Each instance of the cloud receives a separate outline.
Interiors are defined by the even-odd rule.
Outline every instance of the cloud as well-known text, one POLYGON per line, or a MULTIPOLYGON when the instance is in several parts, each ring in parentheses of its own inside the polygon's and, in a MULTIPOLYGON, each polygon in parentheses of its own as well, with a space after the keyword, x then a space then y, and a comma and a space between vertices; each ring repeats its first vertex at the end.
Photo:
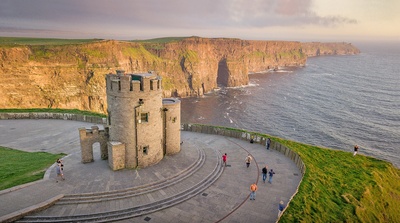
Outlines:
POLYGON ((149 0, 67 0, 37 0, 33 1, 19 0, 0 0, 0 27, 6 28, 49 30, 61 30, 77 32, 99 32, 103 30, 109 32, 121 30, 129 30, 172 29, 176 30, 183 29, 211 29, 248 28, 285 27, 309 25, 322 26, 333 26, 358 23, 353 19, 334 15, 326 17, 320 16, 312 10, 312 0, 200 0, 173 0, 169 1, 149 0))

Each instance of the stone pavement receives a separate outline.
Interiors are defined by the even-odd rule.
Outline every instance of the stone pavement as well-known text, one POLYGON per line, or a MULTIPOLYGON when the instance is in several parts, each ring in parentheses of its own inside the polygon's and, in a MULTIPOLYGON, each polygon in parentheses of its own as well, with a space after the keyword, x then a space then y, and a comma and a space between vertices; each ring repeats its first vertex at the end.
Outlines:
POLYGON ((267 150, 260 144, 252 144, 242 140, 215 135, 211 135, 182 131, 181 136, 183 142, 180 153, 173 156, 166 157, 159 163, 145 169, 113 171, 108 167, 107 161, 101 160, 99 145, 94 145, 95 162, 87 164, 81 164, 80 148, 78 128, 83 127, 89 128, 94 124, 74 121, 52 120, 0 120, 0 145, 26 151, 44 151, 54 153, 62 152, 68 154, 64 159, 66 180, 56 183, 54 165, 48 169, 43 180, 20 186, 7 190, 0 191, 0 220, 10 214, 56 203, 50 207, 30 216, 62 216, 81 215, 93 213, 105 213, 126 208, 152 200, 157 200, 156 194, 148 194, 138 200, 130 197, 115 200, 68 205, 60 204, 63 196, 78 194, 80 198, 85 194, 98 194, 150 185, 160 181, 165 182, 187 169, 198 160, 200 151, 204 151, 206 157, 203 165, 195 174, 180 182, 159 191, 165 195, 171 193, 178 194, 191 184, 196 185, 195 178, 207 178, 218 162, 224 152, 228 154, 228 167, 224 168, 222 174, 209 186, 203 188, 193 196, 176 204, 145 213, 137 216, 124 219, 118 219, 118 222, 230 222, 277 222, 278 204, 281 199, 286 203, 294 194, 301 179, 301 173, 293 162, 282 154, 274 150, 267 150), (272 184, 262 182, 261 175, 261 168, 266 164, 276 172, 272 184), (248 200, 250 184, 257 182, 259 188, 254 201, 248 200), (244 159, 249 153, 255 158, 248 169, 245 164, 244 159))

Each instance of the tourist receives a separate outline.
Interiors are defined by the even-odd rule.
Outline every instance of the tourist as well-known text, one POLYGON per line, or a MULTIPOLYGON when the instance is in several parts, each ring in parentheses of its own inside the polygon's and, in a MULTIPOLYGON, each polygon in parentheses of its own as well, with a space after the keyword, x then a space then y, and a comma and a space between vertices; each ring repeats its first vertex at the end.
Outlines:
POLYGON ((263 166, 262 173, 262 177, 264 184, 265 182, 267 177, 268 169, 266 168, 268 168, 267 164, 264 168, 263 166))
POLYGON ((268 138, 266 144, 266 149, 269 150, 271 142, 270 138, 268 138))
POLYGON ((254 143, 254 141, 253 137, 251 137, 250 142, 250 143, 254 143))
POLYGON ((57 159, 56 163, 59 164, 60 164, 61 169, 63 172, 63 165, 64 167, 63 160, 61 159, 57 159))
POLYGON ((227 164, 227 153, 225 153, 222 157, 223 163, 225 167, 227 164))
POLYGON ((284 202, 281 200, 278 206, 278 218, 282 215, 283 211, 285 208, 284 202))
POLYGON ((250 200, 255 200, 256 194, 256 192, 258 188, 256 184, 257 183, 253 183, 250 187, 250 192, 251 190, 250 196, 250 200))
POLYGON ((271 185, 273 176, 275 173, 272 168, 269 172, 269 181, 268 181, 271 185))
POLYGON ((356 145, 354 147, 354 152, 353 156, 354 156, 358 153, 359 147, 360 146, 356 145))
POLYGON ((62 169, 61 163, 56 163, 56 175, 57 173, 56 179, 56 183, 58 183, 58 179, 60 176, 61 180, 65 180, 63 172, 63 167, 62 169))
POLYGON ((248 155, 245 160, 245 161, 247 168, 249 167, 251 162, 252 158, 250 154, 248 154, 248 155))

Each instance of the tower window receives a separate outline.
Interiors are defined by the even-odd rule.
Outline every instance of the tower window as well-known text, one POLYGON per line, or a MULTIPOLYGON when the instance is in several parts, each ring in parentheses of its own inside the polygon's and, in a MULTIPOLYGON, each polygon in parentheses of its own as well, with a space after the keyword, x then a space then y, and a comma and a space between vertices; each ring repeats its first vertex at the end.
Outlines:
POLYGON ((149 113, 142 113, 141 112, 140 117, 141 122, 148 122, 148 119, 149 113))
POLYGON ((144 146, 143 149, 143 154, 146 155, 148 154, 149 146, 144 146))

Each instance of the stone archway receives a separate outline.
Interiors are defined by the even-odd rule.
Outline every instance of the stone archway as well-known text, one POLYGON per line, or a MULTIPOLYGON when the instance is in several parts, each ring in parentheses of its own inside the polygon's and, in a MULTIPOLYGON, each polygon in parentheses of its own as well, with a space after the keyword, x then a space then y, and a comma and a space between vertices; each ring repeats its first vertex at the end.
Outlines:
POLYGON ((101 143, 99 141, 95 141, 92 145, 91 148, 92 146, 93 155, 93 159, 96 160, 101 159, 103 160, 108 158, 103 156, 105 155, 104 154, 101 149, 101 143))
POLYGON ((99 130, 98 126, 92 126, 91 129, 80 128, 79 130, 80 138, 82 161, 82 163, 94 162, 93 151, 93 146, 95 143, 99 143, 100 151, 100 155, 101 159, 105 160, 108 159, 108 151, 107 147, 108 135, 104 130, 99 130))

